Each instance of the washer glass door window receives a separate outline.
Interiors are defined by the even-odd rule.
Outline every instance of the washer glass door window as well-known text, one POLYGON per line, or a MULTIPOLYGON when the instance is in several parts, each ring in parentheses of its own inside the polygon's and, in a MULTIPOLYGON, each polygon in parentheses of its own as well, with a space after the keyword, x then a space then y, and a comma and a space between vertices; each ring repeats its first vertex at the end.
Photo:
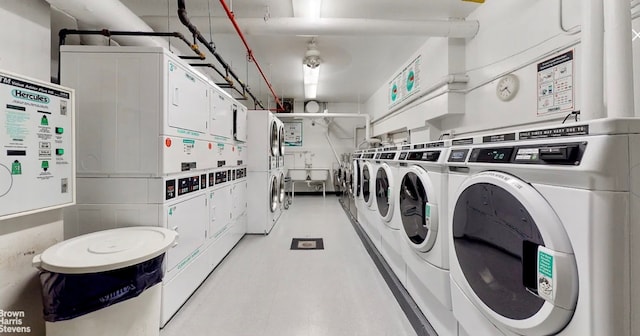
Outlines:
POLYGON ((360 164, 359 160, 354 160, 354 171, 356 182, 355 192, 354 194, 358 197, 360 196, 361 192, 361 183, 360 164))
POLYGON ((277 210, 278 206, 279 191, 279 187, 275 176, 271 176, 270 187, 270 211, 273 213, 277 210))
POLYGON ((279 187, 278 189, 279 193, 278 197, 278 201, 281 205, 284 201, 285 197, 285 178, 283 173, 280 173, 279 180, 279 187))
POLYGON ((467 285, 484 306, 486 311, 499 322, 522 334, 555 334, 565 326, 571 318, 576 305, 578 293, 577 267, 572 247, 563 225, 553 209, 534 187, 508 174, 492 171, 477 174, 463 183, 458 191, 452 217, 452 234, 455 259, 459 265, 467 285))
POLYGON ((436 202, 433 187, 429 177, 426 171, 419 167, 413 166, 403 176, 399 189, 399 206, 401 219, 404 231, 413 248, 423 252, 429 251, 435 243, 438 229, 436 202))
POLYGON ((278 126, 276 122, 272 120, 271 125, 270 138, 270 142, 271 148, 270 148, 272 157, 273 156, 277 156, 279 155, 280 145, 278 126))
POLYGON ((362 174, 362 193, 364 201, 368 204, 371 198, 370 191, 370 176, 369 165, 364 164, 366 165, 363 165, 362 174))
POLYGON ((386 217, 389 212, 390 208, 390 186, 389 177, 383 167, 379 167, 376 176, 376 198, 377 206, 379 213, 383 218, 386 217))

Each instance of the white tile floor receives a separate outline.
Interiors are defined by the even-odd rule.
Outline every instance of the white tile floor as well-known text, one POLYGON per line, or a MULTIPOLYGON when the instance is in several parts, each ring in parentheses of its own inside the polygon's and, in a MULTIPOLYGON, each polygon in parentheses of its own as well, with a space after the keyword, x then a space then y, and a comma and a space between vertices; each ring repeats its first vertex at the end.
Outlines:
POLYGON ((322 197, 304 196, 295 199, 289 210, 285 211, 269 236, 246 236, 227 257, 161 332, 161 336, 204 335, 239 336, 317 336, 362 335, 373 336, 384 335, 393 336, 416 335, 392 294, 367 253, 340 205, 337 198, 329 195, 324 201, 322 197), (291 238, 324 238, 325 249, 308 251, 290 250, 291 238))

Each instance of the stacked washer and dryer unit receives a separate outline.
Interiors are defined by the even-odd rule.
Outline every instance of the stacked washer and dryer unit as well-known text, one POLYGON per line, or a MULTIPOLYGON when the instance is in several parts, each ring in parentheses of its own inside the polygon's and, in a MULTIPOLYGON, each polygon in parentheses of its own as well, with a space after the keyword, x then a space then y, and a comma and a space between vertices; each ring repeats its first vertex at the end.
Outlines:
POLYGON ((250 192, 248 196, 248 233, 255 234, 269 234, 281 215, 284 207, 285 190, 284 178, 286 174, 284 163, 284 125, 272 112, 265 110, 255 110, 248 113, 248 180, 250 192))
POLYGON ((77 205, 65 211, 65 238, 106 229, 133 226, 159 226, 179 232, 178 244, 167 252, 162 292, 161 325, 165 325, 214 268, 246 232, 246 163, 246 109, 226 93, 175 55, 163 48, 141 47, 61 46, 61 82, 77 91, 77 205))

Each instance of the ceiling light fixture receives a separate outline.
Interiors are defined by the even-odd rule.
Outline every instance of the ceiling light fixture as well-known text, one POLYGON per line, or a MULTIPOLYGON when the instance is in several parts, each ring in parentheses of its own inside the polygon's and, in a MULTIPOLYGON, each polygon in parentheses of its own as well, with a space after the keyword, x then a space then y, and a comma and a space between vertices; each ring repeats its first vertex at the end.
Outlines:
POLYGON ((314 39, 308 44, 304 59, 303 60, 303 73, 304 91, 305 99, 315 99, 317 96, 317 91, 319 79, 319 75, 320 65, 322 61, 314 39))
POLYGON ((319 19, 320 17, 321 3, 323 2, 320 0, 308 0, 308 12, 307 17, 311 19, 319 19))

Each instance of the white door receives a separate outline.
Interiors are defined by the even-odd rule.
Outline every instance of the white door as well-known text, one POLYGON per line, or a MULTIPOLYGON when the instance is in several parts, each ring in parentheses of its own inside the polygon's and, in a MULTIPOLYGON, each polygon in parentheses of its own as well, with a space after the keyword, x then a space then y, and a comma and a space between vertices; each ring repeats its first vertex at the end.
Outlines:
POLYGON ((167 271, 171 271, 175 267, 179 265, 186 265, 188 262, 187 258, 205 242, 205 232, 208 219, 209 210, 207 204, 207 199, 205 193, 193 198, 177 203, 165 206, 166 216, 166 228, 177 231, 179 235, 178 244, 167 252, 167 271))
POLYGON ((206 133, 209 114, 209 107, 208 88, 205 82, 192 72, 173 62, 169 61, 168 72, 168 122, 169 126, 201 133, 206 133))
POLYGON ((226 230, 228 225, 231 221, 232 203, 231 192, 231 188, 230 184, 212 191, 209 194, 210 213, 209 214, 210 217, 208 230, 208 238, 211 240, 217 240, 226 230))

